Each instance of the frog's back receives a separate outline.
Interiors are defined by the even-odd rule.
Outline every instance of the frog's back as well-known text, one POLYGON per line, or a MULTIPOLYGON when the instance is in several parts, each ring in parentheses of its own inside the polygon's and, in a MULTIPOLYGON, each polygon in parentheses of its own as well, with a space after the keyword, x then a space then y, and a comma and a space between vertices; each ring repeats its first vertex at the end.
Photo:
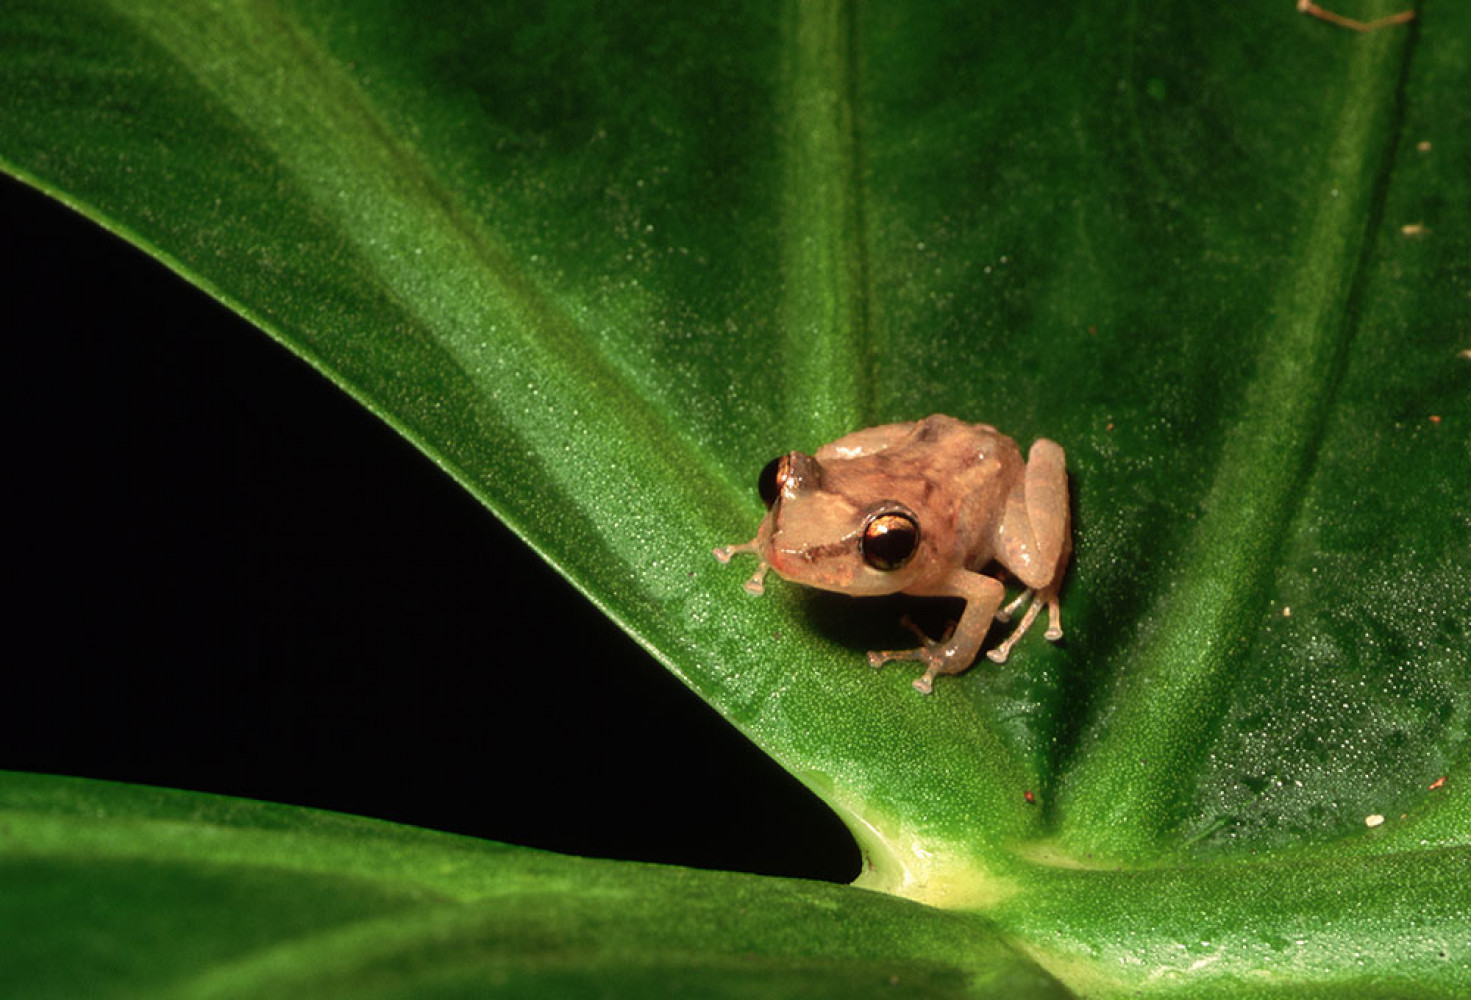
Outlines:
POLYGON ((938 537, 944 537, 958 560, 977 555, 989 559, 990 544, 1005 506, 1006 496, 1013 483, 1019 482, 1024 466, 1015 442, 989 425, 968 423, 941 413, 914 422, 884 425, 853 433, 824 447, 815 456, 827 471, 825 483, 860 507, 886 499, 903 503, 921 514, 938 537))
POLYGON ((903 453, 910 455, 928 454, 938 447, 944 448, 967 438, 974 438, 979 446, 990 439, 1000 436, 994 427, 984 424, 973 424, 942 414, 935 414, 921 420, 880 425, 852 432, 821 447, 813 455, 820 462, 872 457, 882 452, 903 453))
POLYGON ((1022 466, 1019 449, 1012 439, 988 424, 968 423, 940 413, 914 423, 912 432, 899 448, 924 458, 936 479, 946 487, 961 493, 972 492, 989 480, 1022 466))
POLYGON ((927 451, 931 456, 931 477, 944 496, 933 505, 950 516, 955 545, 968 565, 981 565, 993 559, 996 534, 1005 512, 1007 497, 1025 476, 1025 463, 1014 440, 988 424, 971 424, 943 415, 935 415, 919 423, 915 437, 928 439, 927 451))

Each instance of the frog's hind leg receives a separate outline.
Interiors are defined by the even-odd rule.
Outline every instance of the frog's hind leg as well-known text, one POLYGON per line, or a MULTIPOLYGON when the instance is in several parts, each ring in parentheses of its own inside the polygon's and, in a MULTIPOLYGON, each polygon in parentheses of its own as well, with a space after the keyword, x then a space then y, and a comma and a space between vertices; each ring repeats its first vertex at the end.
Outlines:
POLYGON ((1025 590, 1012 601, 995 614, 995 620, 1004 623, 1009 622, 1019 607, 1035 594, 1034 590, 1029 588, 1025 590))
POLYGON ((1049 614, 1046 637, 1054 642, 1062 638, 1058 594, 1071 550, 1070 512, 1064 450, 1051 440, 1039 439, 1030 449, 1024 480, 1008 497, 998 561, 1027 588, 996 616, 1006 622, 1026 602, 1028 610, 1009 636, 986 655, 994 662, 1004 663, 1014 645, 1026 634, 1045 604, 1049 614))
POLYGON ((1030 598, 1030 603, 1022 619, 1003 642, 987 652, 987 657, 995 663, 1005 663, 1013 647, 1026 633, 1036 619, 1045 602, 1048 610, 1048 627, 1043 636, 1054 643, 1062 638, 1059 598, 1055 587, 1045 592, 1026 590, 1001 612, 997 612, 997 619, 1003 621, 1025 601, 1030 598))
POLYGON ((1036 567, 1032 573, 1022 573, 1013 569, 1026 585, 1039 590, 1054 585, 1061 572, 1066 550, 1070 547, 1070 511, 1064 448, 1047 439, 1038 439, 1029 450, 1023 489, 1026 518, 1035 549, 1036 567))
POLYGON ((1063 637, 1058 589, 1054 587, 1047 596, 1048 614, 1048 627, 1044 634, 1045 639, 1054 642, 1060 641, 1063 637))

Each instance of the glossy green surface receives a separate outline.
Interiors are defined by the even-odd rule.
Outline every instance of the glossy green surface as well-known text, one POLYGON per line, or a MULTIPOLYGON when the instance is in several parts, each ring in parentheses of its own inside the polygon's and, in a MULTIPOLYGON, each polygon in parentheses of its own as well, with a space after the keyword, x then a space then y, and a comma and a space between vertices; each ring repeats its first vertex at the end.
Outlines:
POLYGON ((28 997, 342 997, 581 996, 1062 997, 1069 993, 990 932, 965 918, 898 899, 822 883, 573 858, 311 810, 133 786, 0 773, 0 929, 8 943, 0 970, 8 995, 28 997))
POLYGON ((840 811, 867 851, 866 886, 977 912, 1072 985, 1089 992, 1169 986, 1375 988, 1397 976, 1448 992, 1467 986, 1471 652, 1471 120, 1466 109, 1468 14, 1436 7, 1413 25, 1360 36, 1256 0, 1244 5, 914 5, 498 6, 428 12, 406 4, 10 4, 0 19, 0 163, 138 243, 261 325, 417 442, 702 696, 840 811), (903 642, 894 605, 867 606, 774 583, 757 601, 708 552, 751 535, 761 510, 750 483, 767 458, 869 424, 943 411, 1065 444, 1073 478, 1077 557, 1064 602, 1065 646, 1029 637, 1002 669, 985 663, 922 699, 902 666, 869 672, 862 650, 903 642))

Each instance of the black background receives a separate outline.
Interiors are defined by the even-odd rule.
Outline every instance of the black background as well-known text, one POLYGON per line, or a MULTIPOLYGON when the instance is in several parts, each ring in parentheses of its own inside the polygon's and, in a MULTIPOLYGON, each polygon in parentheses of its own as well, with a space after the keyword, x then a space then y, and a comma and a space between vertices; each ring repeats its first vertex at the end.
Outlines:
POLYGON ((6 656, 0 699, 0 767, 163 785, 325 808, 570 853, 848 881, 857 873, 858 853, 833 814, 657 664, 421 454, 280 346, 142 254, 31 189, 3 179, 7 353, 2 386, 8 444, 6 656))

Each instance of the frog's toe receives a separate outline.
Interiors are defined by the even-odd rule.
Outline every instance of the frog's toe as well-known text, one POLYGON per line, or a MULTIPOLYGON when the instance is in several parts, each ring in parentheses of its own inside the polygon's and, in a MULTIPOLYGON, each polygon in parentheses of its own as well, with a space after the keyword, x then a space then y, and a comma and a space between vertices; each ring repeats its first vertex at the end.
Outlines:
POLYGON ((914 688, 924 694, 932 693, 934 680, 938 675, 958 673, 954 665, 955 659, 948 646, 928 641, 926 645, 915 649, 872 651, 867 654, 870 665, 877 668, 890 661, 919 661, 926 666, 925 673, 913 682, 914 688))
POLYGON ((909 650, 877 650, 868 652, 867 656, 869 664, 874 668, 878 668, 891 661, 920 660, 924 658, 926 650, 921 648, 909 650))
POLYGON ((1055 590, 1048 595, 1048 627, 1044 634, 1046 639, 1056 643, 1063 638, 1063 632, 1061 624, 1060 603, 1055 590))
POLYGON ((1031 589, 1026 589, 1011 602, 994 613, 994 620, 1004 623, 1010 622, 1013 616, 1023 603, 1034 597, 1035 591, 1031 589))

